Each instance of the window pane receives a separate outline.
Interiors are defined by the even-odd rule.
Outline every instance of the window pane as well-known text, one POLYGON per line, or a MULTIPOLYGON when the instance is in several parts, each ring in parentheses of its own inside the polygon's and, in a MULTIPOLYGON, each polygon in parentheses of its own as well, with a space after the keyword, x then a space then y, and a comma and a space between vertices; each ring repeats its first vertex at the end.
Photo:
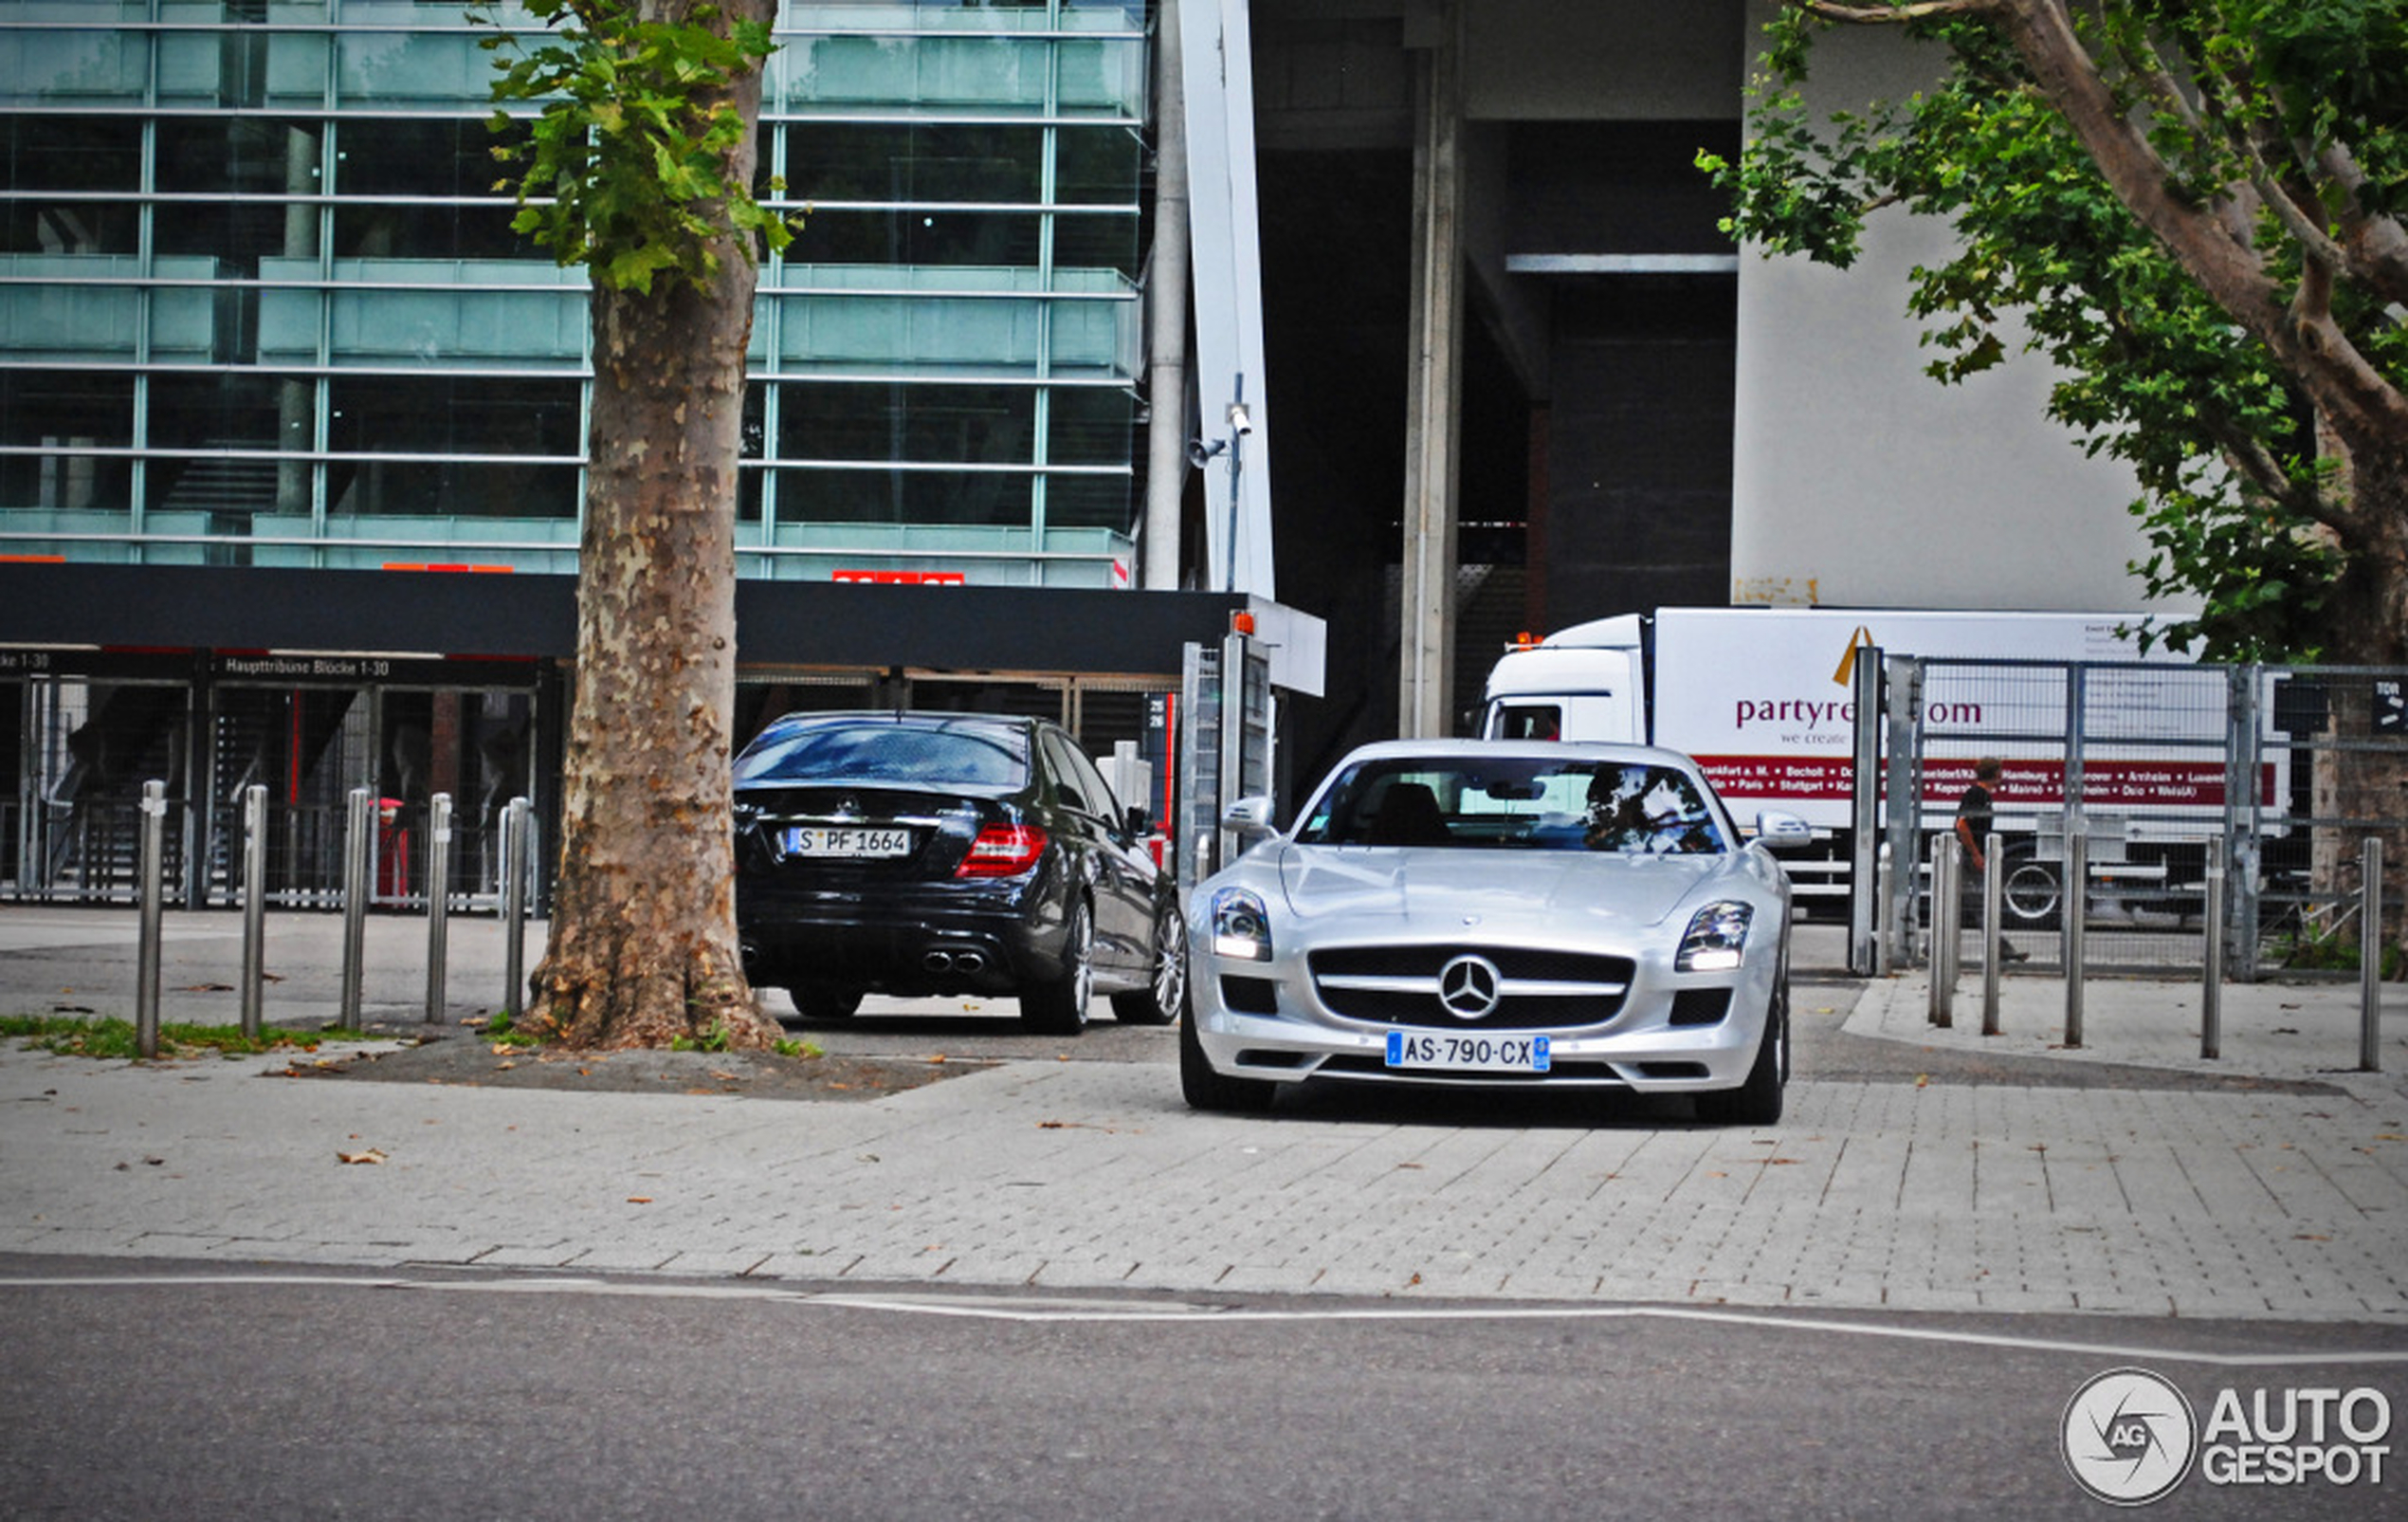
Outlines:
POLYGON ((1047 522, 1050 527, 1098 527, 1125 531, 1134 523, 1133 479, 1126 475, 1051 475, 1047 478, 1047 522))
POLYGON ((1122 465, 1132 457, 1135 400, 1120 389, 1059 388, 1051 391, 1049 462, 1057 464, 1122 465))
POLYGON ((340 377, 333 381, 330 447, 337 452, 372 452, 576 455, 580 417, 580 388, 573 381, 513 381, 485 378, 340 377))
POLYGON ((943 266, 1029 266, 1037 265, 1041 219, 1037 214, 952 211, 936 209, 922 211, 811 211, 784 257, 789 264, 881 264, 943 266))
POLYGON ((1031 478, 1021 472, 855 470, 814 470, 789 468, 778 471, 778 515, 782 524, 802 522, 853 522, 941 524, 1027 526, 1031 521, 1031 478))
POLYGON ((792 382, 782 385, 778 458, 878 461, 893 459, 976 464, 1026 464, 1033 461, 1034 394, 1030 389, 1007 387, 792 382))
POLYGON ((785 127, 787 195, 803 201, 906 201, 1038 202, 1043 133, 1035 128, 794 123, 785 127))
POLYGON ((1135 206, 1140 198, 1140 148, 1135 131, 1118 125, 1106 127, 1062 127, 1058 132, 1056 186, 1058 200, 1064 203, 1087 203, 1135 206))

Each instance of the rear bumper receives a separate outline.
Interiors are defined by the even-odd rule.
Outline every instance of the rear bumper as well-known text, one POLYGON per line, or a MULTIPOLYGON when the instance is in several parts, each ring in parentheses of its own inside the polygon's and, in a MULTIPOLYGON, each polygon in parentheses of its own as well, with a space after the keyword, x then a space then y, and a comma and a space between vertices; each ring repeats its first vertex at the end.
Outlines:
POLYGON ((961 994, 1002 995, 1060 975, 1066 919, 1062 906, 1036 884, 915 885, 907 890, 836 892, 799 891, 747 884, 739 877, 737 901, 738 928, 748 978, 768 987, 820 983, 904 997, 961 994))

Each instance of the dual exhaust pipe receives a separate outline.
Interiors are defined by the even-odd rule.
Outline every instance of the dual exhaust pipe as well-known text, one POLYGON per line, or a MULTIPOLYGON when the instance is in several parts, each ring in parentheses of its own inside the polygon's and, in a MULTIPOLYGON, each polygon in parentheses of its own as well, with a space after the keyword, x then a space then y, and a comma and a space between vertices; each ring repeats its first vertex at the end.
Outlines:
POLYGON ((984 952, 974 948, 956 950, 933 948, 923 953, 921 963, 923 970, 932 974, 976 975, 985 969, 987 962, 984 952))

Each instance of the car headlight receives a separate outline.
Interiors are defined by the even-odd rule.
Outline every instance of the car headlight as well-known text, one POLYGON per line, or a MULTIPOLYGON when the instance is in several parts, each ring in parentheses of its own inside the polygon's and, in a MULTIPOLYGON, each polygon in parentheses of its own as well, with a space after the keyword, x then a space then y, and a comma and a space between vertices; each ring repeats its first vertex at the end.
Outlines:
POLYGON ((1250 890, 1224 888, 1215 892, 1211 902, 1212 948, 1216 955, 1227 959, 1267 962, 1271 959, 1271 940, 1268 913, 1260 897, 1250 890))
POLYGON ((1710 904, 1697 911, 1687 929, 1675 963, 1679 972, 1726 971, 1740 966, 1753 914, 1752 907, 1744 903, 1725 901, 1710 904))

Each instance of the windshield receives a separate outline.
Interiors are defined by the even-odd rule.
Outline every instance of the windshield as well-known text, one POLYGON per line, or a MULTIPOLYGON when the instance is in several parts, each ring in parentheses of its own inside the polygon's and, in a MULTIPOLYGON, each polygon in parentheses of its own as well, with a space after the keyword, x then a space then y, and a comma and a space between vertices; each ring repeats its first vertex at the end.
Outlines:
POLYGON ((985 723, 854 718, 775 725, 756 740, 735 761, 734 778, 737 784, 878 784, 1009 791, 1025 785, 1029 765, 1026 736, 1020 729, 985 723))
POLYGON ((1570 850, 1629 853, 1719 853, 1729 849, 1725 824, 1693 777, 1675 767, 1631 762, 1483 758, 1395 758, 1362 761, 1343 771, 1319 798, 1294 837, 1304 844, 1570 850))

